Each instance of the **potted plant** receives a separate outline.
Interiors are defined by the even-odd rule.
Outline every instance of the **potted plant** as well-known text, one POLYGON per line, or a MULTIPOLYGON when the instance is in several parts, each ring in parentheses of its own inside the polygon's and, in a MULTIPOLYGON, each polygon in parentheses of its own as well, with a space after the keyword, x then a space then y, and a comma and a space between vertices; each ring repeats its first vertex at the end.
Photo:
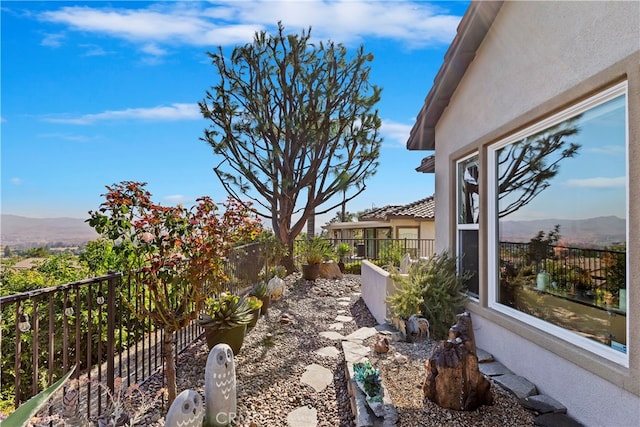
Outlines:
POLYGON ((232 349, 234 354, 238 354, 242 346, 247 326, 251 322, 253 315, 251 310, 251 306, 246 299, 234 294, 222 292, 219 296, 207 298, 205 302, 204 310, 199 315, 198 320, 198 324, 204 328, 209 349, 220 343, 227 343, 232 349))
POLYGON ((333 252, 330 243, 325 239, 318 236, 315 236, 302 241, 301 248, 301 255, 306 263, 302 265, 303 278, 306 280, 314 280, 318 278, 320 273, 320 264, 327 258, 331 258, 333 252))
POLYGON ((344 242, 342 242, 337 245, 335 249, 336 254, 338 258, 338 265, 340 269, 340 270, 343 274, 345 270, 345 267, 344 260, 347 255, 351 253, 351 247, 348 243, 344 242))
POLYGON ((260 312, 261 315, 266 315, 268 311, 270 304, 270 296, 267 282, 261 281, 254 285, 249 295, 254 296, 261 300, 262 304, 260 312))
POLYGON ((263 305, 263 301, 255 296, 251 295, 244 297, 246 302, 249 306, 252 314, 252 318, 250 322, 247 326, 248 328, 252 328, 256 325, 261 313, 261 309, 263 305))

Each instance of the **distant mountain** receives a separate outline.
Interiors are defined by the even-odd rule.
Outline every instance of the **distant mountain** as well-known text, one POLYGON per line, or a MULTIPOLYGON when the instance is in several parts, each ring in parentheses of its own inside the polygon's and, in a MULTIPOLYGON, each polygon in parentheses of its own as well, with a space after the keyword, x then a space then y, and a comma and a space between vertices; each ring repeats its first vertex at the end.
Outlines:
POLYGON ((586 247, 601 247, 615 243, 626 241, 626 220, 615 216, 605 216, 578 220, 547 219, 541 220, 517 221, 502 221, 500 228, 500 241, 527 242, 540 231, 548 232, 554 229, 555 225, 560 224, 560 236, 569 246, 586 247))
POLYGON ((86 223, 84 219, 76 218, 31 218, 13 215, 2 214, 0 217, 0 244, 18 248, 38 247, 43 246, 52 245, 60 243, 66 246, 74 246, 83 244, 98 237, 98 234, 86 223))

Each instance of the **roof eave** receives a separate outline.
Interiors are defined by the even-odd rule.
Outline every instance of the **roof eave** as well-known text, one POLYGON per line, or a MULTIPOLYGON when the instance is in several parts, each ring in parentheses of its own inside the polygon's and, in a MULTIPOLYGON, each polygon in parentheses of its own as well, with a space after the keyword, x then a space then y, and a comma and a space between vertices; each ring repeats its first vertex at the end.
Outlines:
POLYGON ((473 1, 469 7, 458 26, 457 33, 445 55, 443 63, 434 80, 434 84, 427 95, 413 127, 406 145, 408 150, 435 150, 435 128, 457 87, 475 56, 476 52, 486 35, 504 1, 473 1))

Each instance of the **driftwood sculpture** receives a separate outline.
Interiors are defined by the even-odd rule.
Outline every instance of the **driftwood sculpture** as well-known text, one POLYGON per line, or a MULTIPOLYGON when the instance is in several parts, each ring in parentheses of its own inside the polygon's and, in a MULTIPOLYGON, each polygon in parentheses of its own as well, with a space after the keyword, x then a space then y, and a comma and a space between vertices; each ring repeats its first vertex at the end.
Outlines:
POLYGON ((426 363, 426 376, 423 386, 423 391, 426 398, 445 408, 457 410, 473 410, 482 405, 491 405, 493 401, 490 381, 478 370, 478 361, 470 313, 457 314, 457 323, 450 328, 448 340, 440 342, 426 363))

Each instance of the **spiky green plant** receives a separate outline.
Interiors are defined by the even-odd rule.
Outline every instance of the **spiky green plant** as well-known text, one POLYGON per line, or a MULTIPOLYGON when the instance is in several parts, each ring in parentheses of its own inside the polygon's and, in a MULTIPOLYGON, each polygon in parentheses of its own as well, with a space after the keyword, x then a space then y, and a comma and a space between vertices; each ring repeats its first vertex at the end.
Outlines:
POLYGON ((354 379, 363 385, 364 391, 370 398, 375 398, 379 397, 381 401, 382 383, 379 370, 373 367, 369 361, 365 360, 366 361, 353 363, 354 375, 354 379))
POLYGON ((392 274, 396 287, 396 293, 388 298, 393 315, 406 319, 414 314, 420 315, 428 320, 433 330, 433 338, 438 339, 445 339, 451 326, 456 323, 456 315, 463 311, 463 306, 467 299, 465 281, 472 275, 468 273, 457 274, 457 259, 445 251, 428 260, 415 263, 410 268, 407 276, 392 274))
POLYGON ((210 297, 205 302, 204 312, 199 314, 198 322, 202 327, 216 329, 229 329, 237 326, 249 324, 253 316, 251 306, 245 299, 237 295, 225 293, 221 293, 218 297, 210 297))

